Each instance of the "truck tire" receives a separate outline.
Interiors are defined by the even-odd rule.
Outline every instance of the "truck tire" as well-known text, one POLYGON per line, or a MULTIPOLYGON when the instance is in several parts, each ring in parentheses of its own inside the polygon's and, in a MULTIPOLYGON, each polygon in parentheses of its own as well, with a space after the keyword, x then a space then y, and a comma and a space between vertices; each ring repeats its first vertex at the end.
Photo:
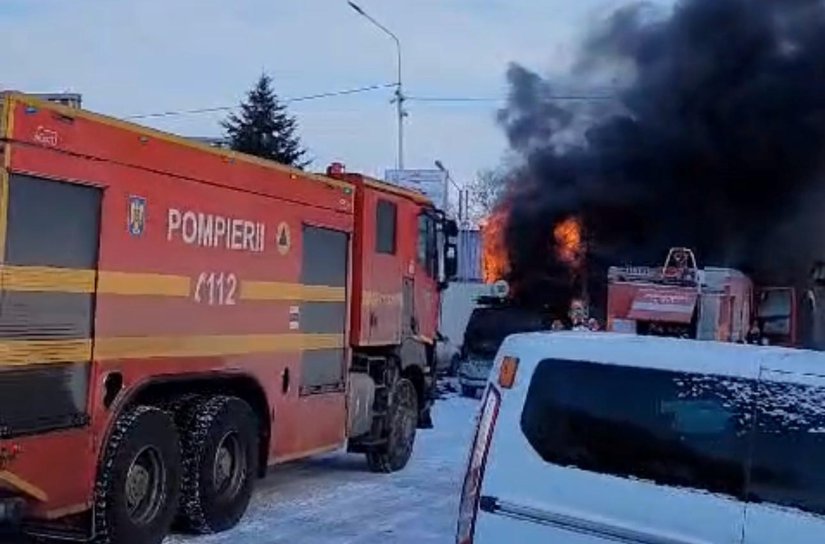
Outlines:
POLYGON ((252 493, 255 478, 258 471, 259 437, 257 416, 249 405, 240 398, 228 396, 202 397, 199 402, 192 403, 184 417, 182 436, 183 452, 183 474, 179 520, 185 530, 200 534, 222 532, 235 526, 246 512, 252 493))
POLYGON ((388 410, 386 430, 386 443, 367 452, 367 460, 369 468, 372 472, 383 473, 391 473, 403 469, 407 464, 411 456, 415 439, 418 416, 418 407, 417 394, 414 386, 410 380, 402 378, 396 381, 392 387, 390 406, 388 410))
POLYGON ((179 436, 170 415, 156 407, 137 406, 118 416, 99 465, 95 489, 94 520, 96 544, 160 544, 170 529, 178 506, 180 490, 181 458, 179 436))

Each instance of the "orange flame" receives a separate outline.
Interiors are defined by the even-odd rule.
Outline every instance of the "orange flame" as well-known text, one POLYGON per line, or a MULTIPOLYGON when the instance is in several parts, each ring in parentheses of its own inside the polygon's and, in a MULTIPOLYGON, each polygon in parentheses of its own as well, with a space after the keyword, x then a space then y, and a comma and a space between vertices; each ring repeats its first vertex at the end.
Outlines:
POLYGON ((584 255, 584 247, 582 237, 582 226, 580 220, 575 217, 569 217, 554 227, 554 237, 557 249, 557 256, 559 260, 574 268, 580 268, 584 255))
POLYGON ((495 209, 492 213, 483 223, 481 228, 483 249, 482 272, 483 278, 486 283, 493 283, 506 277, 510 271, 509 255, 507 250, 505 236, 509 214, 509 206, 503 205, 495 209))

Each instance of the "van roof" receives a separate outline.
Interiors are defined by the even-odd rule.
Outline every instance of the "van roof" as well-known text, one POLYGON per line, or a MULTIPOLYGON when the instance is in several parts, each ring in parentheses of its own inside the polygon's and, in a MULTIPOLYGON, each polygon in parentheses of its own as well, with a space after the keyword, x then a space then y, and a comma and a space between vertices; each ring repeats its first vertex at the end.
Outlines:
POLYGON ((546 359, 580 360, 598 363, 610 363, 645 368, 652 368, 664 370, 680 370, 734 377, 752 377, 761 369, 795 373, 825 375, 825 353, 798 349, 660 337, 655 337, 605 332, 542 332, 518 334, 509 336, 499 351, 504 355, 518 356, 524 366, 519 370, 531 373, 539 362, 546 359))

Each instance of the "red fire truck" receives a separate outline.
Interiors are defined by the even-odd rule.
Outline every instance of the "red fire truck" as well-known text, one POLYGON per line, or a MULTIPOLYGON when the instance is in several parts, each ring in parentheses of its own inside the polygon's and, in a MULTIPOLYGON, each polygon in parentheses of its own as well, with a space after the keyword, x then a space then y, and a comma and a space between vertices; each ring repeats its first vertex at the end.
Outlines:
POLYGON ((797 311, 795 289, 787 287, 756 288, 749 277, 735 269, 712 267, 698 268, 693 252, 686 248, 672 248, 663 267, 610 267, 608 274, 607 330, 646 335, 671 336, 704 340, 744 342, 754 321, 758 324, 763 338, 773 345, 797 346, 797 311))
POLYGON ((332 167, 326 175, 315 175, 80 110, 42 102, 20 94, 4 94, 0 114, 0 423, 0 524, 22 523, 33 534, 106 543, 153 544, 161 541, 175 519, 191 532, 216 532, 234 526, 246 510, 254 481, 269 465, 341 448, 366 454, 369 468, 380 473, 400 470, 409 460, 416 429, 430 426, 439 290, 455 270, 455 226, 422 195, 332 167))

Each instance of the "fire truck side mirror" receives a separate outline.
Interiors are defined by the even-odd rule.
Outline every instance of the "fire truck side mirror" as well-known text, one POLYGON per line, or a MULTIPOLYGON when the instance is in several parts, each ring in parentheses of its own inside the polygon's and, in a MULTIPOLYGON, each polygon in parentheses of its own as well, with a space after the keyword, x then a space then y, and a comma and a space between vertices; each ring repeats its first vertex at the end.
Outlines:
POLYGON ((453 238, 458 236, 459 232, 458 226, 455 220, 450 219, 445 221, 445 225, 444 227, 445 233, 448 238, 453 238))
POLYGON ((455 243, 451 242, 447 242, 445 246, 444 263, 445 280, 449 281, 450 280, 455 279, 458 273, 458 268, 457 247, 455 243))

